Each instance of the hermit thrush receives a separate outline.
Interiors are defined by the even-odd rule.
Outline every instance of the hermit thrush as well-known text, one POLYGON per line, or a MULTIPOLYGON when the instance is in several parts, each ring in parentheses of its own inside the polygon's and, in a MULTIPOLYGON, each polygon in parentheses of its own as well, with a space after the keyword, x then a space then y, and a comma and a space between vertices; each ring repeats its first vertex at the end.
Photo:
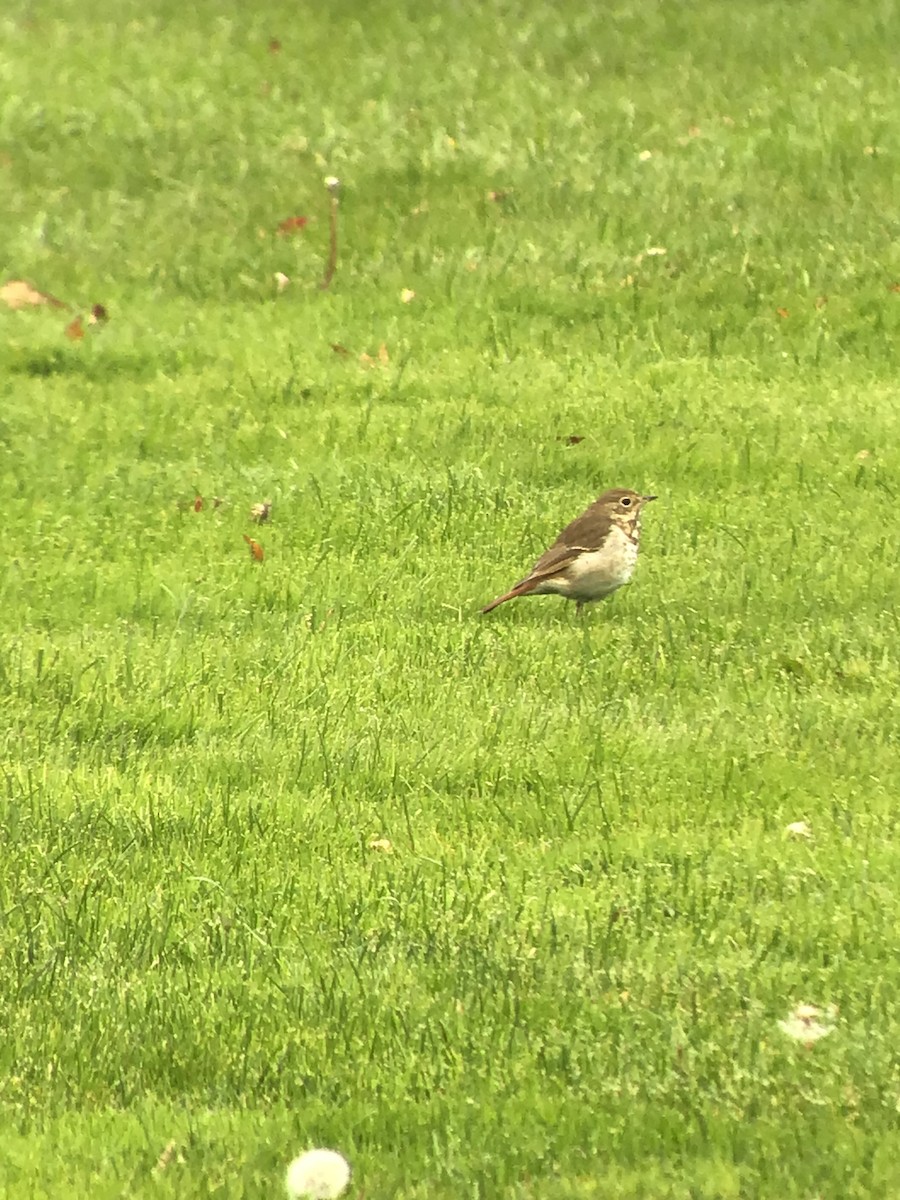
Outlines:
POLYGON ((577 602, 577 611, 586 603, 603 598, 630 581, 637 560, 640 532, 640 516, 643 505, 657 497, 641 495, 628 489, 616 488, 606 492, 563 530, 554 543, 538 560, 530 573, 511 589, 485 606, 481 612, 487 613, 506 601, 525 595, 558 594, 577 602))

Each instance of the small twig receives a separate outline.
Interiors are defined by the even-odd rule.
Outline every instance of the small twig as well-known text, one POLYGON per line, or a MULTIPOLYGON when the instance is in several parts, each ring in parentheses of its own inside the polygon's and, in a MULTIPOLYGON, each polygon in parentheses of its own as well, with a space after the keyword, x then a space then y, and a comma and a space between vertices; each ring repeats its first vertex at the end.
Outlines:
POLYGON ((336 270, 338 251, 337 226, 338 198, 339 181, 335 176, 330 176, 325 179, 325 185, 329 192, 330 200, 329 226, 330 234, 329 256, 324 275, 319 285, 320 289, 324 290, 328 288, 336 270))

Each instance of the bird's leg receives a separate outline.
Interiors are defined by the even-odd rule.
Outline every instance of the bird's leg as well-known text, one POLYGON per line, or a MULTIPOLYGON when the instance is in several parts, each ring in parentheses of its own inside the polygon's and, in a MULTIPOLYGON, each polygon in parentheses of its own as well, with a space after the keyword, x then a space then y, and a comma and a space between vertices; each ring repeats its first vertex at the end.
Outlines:
POLYGON ((584 601, 580 600, 576 600, 576 616, 581 617, 584 606, 584 601))

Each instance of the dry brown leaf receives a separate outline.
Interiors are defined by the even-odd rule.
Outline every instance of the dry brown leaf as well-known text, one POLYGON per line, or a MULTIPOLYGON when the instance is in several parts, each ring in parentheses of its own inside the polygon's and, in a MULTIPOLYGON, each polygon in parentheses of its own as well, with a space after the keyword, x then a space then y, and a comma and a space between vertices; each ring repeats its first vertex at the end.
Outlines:
POLYGON ((201 512, 204 506, 204 502, 202 496, 197 495, 193 502, 193 512, 201 512))
POLYGON ((12 309, 46 305, 56 308, 70 308, 67 304, 48 294, 42 293, 23 280, 10 280, 0 288, 0 297, 7 306, 12 309))
POLYGON ((783 307, 779 307, 775 310, 780 319, 787 319, 789 316, 789 311, 783 307))
POLYGON ((249 548, 251 557, 256 561, 261 562, 264 558, 264 554, 263 547, 254 539, 244 533, 243 537, 249 548))
POLYGON ((85 329, 80 315, 74 318, 65 328, 64 332, 67 337, 72 340, 80 340, 84 338, 85 334, 85 329))
POLYGON ((373 367, 377 365, 386 366, 390 362, 388 350, 385 343, 381 343, 377 353, 377 357, 373 357, 366 352, 362 352, 359 357, 359 361, 361 365, 367 368, 373 367))
POLYGON ((161 1173, 168 1167, 174 1156, 177 1149, 177 1142, 174 1140, 170 1140, 163 1149, 160 1154, 154 1169, 154 1173, 161 1173))
POLYGON ((277 228, 277 233, 282 236, 285 236, 305 229, 309 221, 308 216, 292 216, 280 222, 277 228))

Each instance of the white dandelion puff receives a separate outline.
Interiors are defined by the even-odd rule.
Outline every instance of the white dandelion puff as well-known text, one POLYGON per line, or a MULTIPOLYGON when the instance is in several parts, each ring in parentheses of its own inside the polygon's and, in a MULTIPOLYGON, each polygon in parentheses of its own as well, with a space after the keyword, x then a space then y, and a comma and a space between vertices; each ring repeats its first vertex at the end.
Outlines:
POLYGON ((306 1198, 310 1200, 329 1200, 340 1195, 349 1183, 351 1172, 348 1162, 340 1153, 329 1149, 312 1149, 295 1158, 288 1167, 285 1180, 287 1192, 291 1200, 306 1198))
POLYGON ((778 1022, 778 1026, 785 1034, 809 1047, 833 1032, 837 1013, 836 1007, 832 1005, 824 1008, 809 1004, 798 1004, 788 1015, 787 1019, 778 1022))
POLYGON ((812 832, 811 828, 807 822, 802 820, 789 823, 785 828, 785 833, 789 836, 801 839, 808 839, 812 836, 812 832))

